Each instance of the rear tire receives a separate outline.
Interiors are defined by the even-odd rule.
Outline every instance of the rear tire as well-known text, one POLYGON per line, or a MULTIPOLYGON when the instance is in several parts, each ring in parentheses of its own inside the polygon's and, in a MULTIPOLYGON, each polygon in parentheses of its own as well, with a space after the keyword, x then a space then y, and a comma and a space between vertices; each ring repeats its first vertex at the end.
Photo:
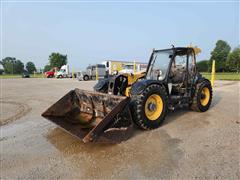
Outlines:
POLYGON ((212 87, 210 81, 206 80, 204 80, 196 85, 196 89, 195 92, 191 106, 191 109, 198 112, 204 112, 208 110, 211 104, 212 100, 212 87))
POLYGON ((165 87, 160 85, 154 84, 153 85, 149 85, 140 95, 135 95, 132 97, 133 101, 132 111, 133 115, 133 120, 137 126, 141 128, 142 129, 148 130, 157 128, 161 125, 165 118, 167 112, 168 96, 165 87))

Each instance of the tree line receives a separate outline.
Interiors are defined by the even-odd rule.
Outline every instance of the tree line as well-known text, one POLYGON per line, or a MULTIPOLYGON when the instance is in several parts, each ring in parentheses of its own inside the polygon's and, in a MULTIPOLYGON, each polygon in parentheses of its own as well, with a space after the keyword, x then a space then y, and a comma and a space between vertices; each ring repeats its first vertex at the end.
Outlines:
POLYGON ((234 48, 231 52, 231 48, 230 46, 227 42, 222 40, 218 40, 216 43, 215 47, 211 53, 211 56, 209 60, 203 60, 197 63, 198 70, 201 72, 211 72, 212 64, 213 60, 215 60, 215 64, 216 72, 240 72, 240 47, 234 48))
MULTIPOLYGON (((21 60, 17 59, 14 57, 6 57, 0 61, 0 65, 1 63, 3 67, 3 70, 0 69, 0 74, 2 74, 4 70, 5 75, 6 74, 20 74, 24 72, 24 71, 28 71, 31 75, 32 74, 37 71, 35 64, 31 61, 27 62, 24 66, 24 64, 21 60)), ((51 70, 53 68, 61 68, 62 65, 66 65, 67 63, 67 55, 63 55, 59 53, 51 53, 48 59, 49 61, 47 65, 45 65, 44 70, 44 72, 51 70)))
MULTIPOLYGON (((211 69, 213 60, 215 60, 216 66, 216 72, 240 72, 240 47, 235 48, 232 52, 230 46, 227 42, 222 40, 218 40, 215 47, 211 53, 211 56, 209 60, 203 60, 197 63, 198 70, 201 72, 211 72, 211 69)), ((6 74, 21 74, 24 70, 24 65, 22 61, 17 59, 14 57, 7 57, 1 60, 0 63, 3 67, 6 74)), ((45 72, 51 70, 52 68, 56 68, 60 69, 62 65, 66 65, 67 63, 67 55, 65 55, 58 53, 54 52, 49 55, 49 56, 47 65, 45 65, 43 71, 45 72)), ((25 69, 30 73, 34 73, 32 72, 36 71, 36 67, 34 63, 30 61, 25 64, 25 69)))
MULTIPOLYGON (((34 73, 32 72, 36 71, 36 67, 34 63, 30 61, 25 64, 25 66, 24 65, 24 63, 20 60, 19 60, 14 57, 7 57, 1 60, 3 61, 0 61, 0 65, 1 63, 2 65, 4 69, 3 69, 6 74, 19 74, 23 73, 24 69, 24 67, 26 68, 25 69, 30 73, 34 73)), ((1 71, 0 74, 2 73, 1 71)))

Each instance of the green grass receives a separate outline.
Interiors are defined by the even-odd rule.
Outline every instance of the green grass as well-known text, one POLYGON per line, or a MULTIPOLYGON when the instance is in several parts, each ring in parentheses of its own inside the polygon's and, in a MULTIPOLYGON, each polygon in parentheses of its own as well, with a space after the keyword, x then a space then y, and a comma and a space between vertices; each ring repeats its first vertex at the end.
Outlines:
MULTIPOLYGON (((2 74, 4 75, 0 75, 0 79, 5 79, 18 78, 22 78, 22 75, 16 74, 2 74)), ((33 75, 35 74, 30 74, 30 78, 41 78, 45 77, 41 74, 37 74, 33 75)))
MULTIPOLYGON (((234 80, 239 81, 240 79, 240 73, 216 73, 215 76, 215 80, 234 80)), ((211 78, 211 73, 202 72, 201 74, 206 78, 210 80, 211 78)))
MULTIPOLYGON (((240 81, 240 72, 239 74, 235 73, 216 73, 215 78, 217 80, 235 80, 240 81)), ((0 79, 2 78, 6 79, 13 78, 22 78, 22 75, 17 75, 7 74, 3 74, 5 75, 0 75, 0 79)), ((202 72, 201 74, 208 79, 211 79, 211 73, 202 72)), ((41 74, 35 74, 35 77, 32 73, 30 76, 32 78, 42 78, 45 77, 41 74)))

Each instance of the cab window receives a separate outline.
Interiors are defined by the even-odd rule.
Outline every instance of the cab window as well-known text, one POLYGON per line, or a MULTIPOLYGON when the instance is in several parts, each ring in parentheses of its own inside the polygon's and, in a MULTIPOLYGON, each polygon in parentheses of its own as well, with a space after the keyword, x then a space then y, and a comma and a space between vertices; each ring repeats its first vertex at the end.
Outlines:
POLYGON ((176 56, 175 57, 173 63, 173 68, 186 68, 187 59, 187 55, 178 55, 176 56))

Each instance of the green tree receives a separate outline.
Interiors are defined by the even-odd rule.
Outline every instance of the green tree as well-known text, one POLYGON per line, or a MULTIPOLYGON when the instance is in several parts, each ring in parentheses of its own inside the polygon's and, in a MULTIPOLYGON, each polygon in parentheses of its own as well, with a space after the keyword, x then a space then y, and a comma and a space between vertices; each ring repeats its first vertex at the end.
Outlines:
POLYGON ((231 48, 227 42, 222 40, 218 40, 214 49, 211 53, 211 57, 209 63, 209 71, 211 71, 212 61, 215 60, 216 64, 216 71, 219 72, 226 71, 226 63, 228 55, 230 52, 231 48))
POLYGON ((3 67, 6 74, 11 74, 9 73, 13 74, 14 67, 14 63, 16 60, 16 58, 12 57, 7 57, 3 59, 2 59, 1 63, 3 67))
POLYGON ((21 74, 22 73, 24 69, 24 65, 20 60, 16 60, 15 69, 14 70, 14 74, 21 74))
POLYGON ((3 74, 4 70, 2 65, 2 61, 0 61, 0 75, 3 74))
POLYGON ((51 70, 51 66, 49 65, 45 65, 44 70, 42 71, 46 72, 51 70))
POLYGON ((30 61, 26 63, 26 68, 28 72, 32 74, 35 70, 36 72, 36 68, 34 63, 30 61))
POLYGON ((229 70, 229 71, 236 72, 240 72, 240 48, 236 48, 230 53, 229 53, 226 64, 229 70))
POLYGON ((15 60, 17 59, 13 57, 7 57, 3 59, 2 59, 1 63, 4 69, 4 72, 7 74, 18 74, 22 73, 24 68, 24 64, 19 60, 15 60))
POLYGON ((198 71, 203 72, 207 72, 208 70, 209 60, 204 60, 197 62, 197 65, 198 71))
POLYGON ((52 53, 49 57, 49 63, 51 68, 56 67, 60 69, 62 65, 66 65, 67 63, 67 55, 63 55, 59 53, 52 53))

